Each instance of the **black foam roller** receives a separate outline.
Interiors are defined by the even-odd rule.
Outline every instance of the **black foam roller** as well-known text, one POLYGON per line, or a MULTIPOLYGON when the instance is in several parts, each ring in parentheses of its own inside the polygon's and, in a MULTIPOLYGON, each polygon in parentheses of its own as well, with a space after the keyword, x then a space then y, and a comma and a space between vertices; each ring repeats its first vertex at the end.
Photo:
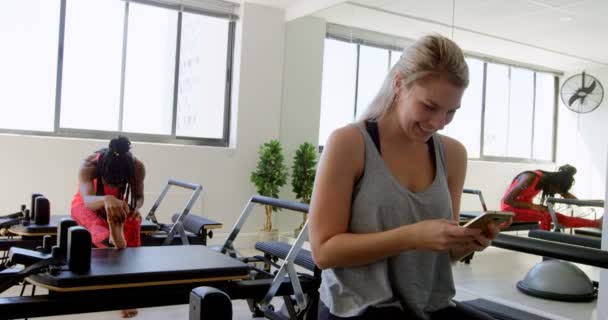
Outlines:
POLYGON ((69 218, 62 218, 57 228, 57 239, 58 255, 65 257, 67 253, 68 247, 68 230, 72 227, 77 226, 77 223, 73 220, 69 218))
POLYGON ((232 319, 232 306, 230 297, 224 292, 212 287, 197 287, 192 290, 190 294, 190 303, 189 320, 228 320, 232 319))
POLYGON ((86 273, 90 270, 91 260, 92 241, 91 236, 88 230, 81 226, 75 226, 68 229, 68 240, 67 261, 69 269, 72 273, 82 274, 86 273))
POLYGON ((42 197, 43 195, 39 193, 33 193, 31 196, 31 204, 30 208, 31 220, 32 218, 32 221, 35 216, 35 211, 36 213, 35 206, 35 201, 37 197, 42 197))
POLYGON ((42 246, 43 252, 48 253, 50 253, 52 248, 53 237, 50 235, 47 235, 43 236, 43 242, 42 246))
POLYGON ((50 203, 48 199, 44 197, 40 196, 41 197, 36 197, 35 202, 34 224, 38 225, 48 225, 50 221, 50 203))

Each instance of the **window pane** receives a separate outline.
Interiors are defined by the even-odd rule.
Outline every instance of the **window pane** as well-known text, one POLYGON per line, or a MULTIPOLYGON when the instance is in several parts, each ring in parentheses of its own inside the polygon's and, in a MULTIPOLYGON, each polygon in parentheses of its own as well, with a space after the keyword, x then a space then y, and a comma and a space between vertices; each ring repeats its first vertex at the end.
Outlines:
POLYGON ((182 17, 182 25, 179 76, 178 90, 177 135, 182 136, 213 138, 222 138, 224 130, 224 119, 226 84, 226 75, 228 44, 229 21, 222 19, 193 14, 184 13, 182 17))
POLYGON ((533 158, 539 160, 552 160, 553 131, 556 91, 555 90, 555 78, 553 75, 544 73, 536 73, 536 90, 535 103, 534 126, 533 158))
POLYGON ((511 67, 509 109, 509 115, 507 119, 508 127, 507 143, 508 147, 507 156, 518 158, 531 158, 531 148, 532 124, 534 93, 534 72, 530 70, 526 69, 511 67))
POLYGON ((354 113, 356 74, 356 44, 349 43, 326 38, 324 50, 322 89, 319 136, 319 145, 324 145, 330 133, 337 128, 352 122, 354 113))
POLYGON ((361 45, 360 47, 359 60, 358 89, 357 87, 357 101, 356 118, 363 114, 379 90, 385 77, 386 77, 388 68, 388 50, 361 45))
POLYGON ((402 52, 402 51, 391 50, 390 64, 390 68, 392 68, 399 60, 401 56, 402 52))
POLYGON ((130 3, 129 8, 127 44, 123 110, 123 131, 154 134, 171 134, 175 69, 177 18, 177 12, 153 6, 130 3))
POLYGON ((66 4, 66 16, 61 111, 60 126, 66 128, 77 128, 114 131, 118 130, 122 53, 124 9, 125 3, 121 1, 93 0, 69 0, 66 4))
POLYGON ((39 0, 37 1, 3 1, 0 6, 0 41, 4 44, 0 54, 0 128, 45 131, 53 131, 54 127, 55 100, 59 19, 59 1, 39 0))
POLYGON ((445 127, 444 134, 455 138, 465 145, 469 158, 480 158, 481 117, 483 93, 483 80, 484 64, 481 60, 467 58, 466 61, 469 67, 469 85, 464 94, 461 102, 461 106, 456 113, 451 123, 445 127))
POLYGON ((485 118, 483 155, 488 156, 499 156, 503 157, 507 156, 507 120, 508 115, 509 83, 509 66, 487 63, 485 118))

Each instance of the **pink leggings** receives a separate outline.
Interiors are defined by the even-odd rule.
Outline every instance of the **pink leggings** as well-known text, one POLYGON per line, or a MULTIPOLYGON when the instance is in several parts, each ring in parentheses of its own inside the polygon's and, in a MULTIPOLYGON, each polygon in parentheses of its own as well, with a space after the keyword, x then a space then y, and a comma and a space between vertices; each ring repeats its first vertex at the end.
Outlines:
MULTIPOLYGON (((506 211, 515 212, 515 221, 539 221, 540 225, 539 228, 543 230, 550 230, 552 221, 551 214, 547 211, 540 212, 536 210, 530 209, 515 208, 508 206, 501 210, 506 211)), ((599 228, 599 220, 593 220, 577 217, 573 217, 556 212, 555 212, 559 223, 563 226, 568 228, 591 227, 599 228)))
MULTIPOLYGON (((107 220, 99 215, 94 211, 89 209, 83 204, 72 207, 71 212, 72 218, 80 225, 86 228, 91 234, 93 243, 96 247, 101 248, 108 247, 110 234, 109 227, 107 220)), ((141 218, 127 219, 124 224, 124 236, 128 247, 136 247, 141 246, 140 229, 141 218)))

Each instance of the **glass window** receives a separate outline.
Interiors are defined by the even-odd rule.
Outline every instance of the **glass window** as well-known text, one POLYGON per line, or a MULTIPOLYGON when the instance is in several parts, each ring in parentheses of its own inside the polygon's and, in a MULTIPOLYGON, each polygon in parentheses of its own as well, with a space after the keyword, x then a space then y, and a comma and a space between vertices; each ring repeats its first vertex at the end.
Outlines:
POLYGON ((125 3, 121 1, 93 0, 66 1, 66 15, 64 47, 60 126, 64 128, 72 128, 114 131, 118 130, 120 99, 123 31, 125 3))
POLYGON ((483 155, 490 156, 507 157, 507 139, 508 121, 509 109, 509 66, 487 63, 486 90, 484 136, 483 155))
POLYGON ((509 115, 507 119, 508 125, 508 131, 506 132, 507 140, 507 156, 517 158, 531 158, 532 143, 531 139, 533 123, 532 118, 534 106, 534 72, 530 70, 526 69, 511 67, 510 74, 509 115))
POLYGON ((47 135, 77 137, 110 137, 119 132, 137 133, 136 139, 142 141, 224 146, 228 144, 227 127, 229 123, 230 79, 235 23, 227 15, 237 7, 214 8, 202 3, 218 16, 200 14, 201 4, 184 5, 179 8, 165 1, 157 3, 116 0, 29 0, 3 2, 0 6, 0 40, 8 45, 0 53, 0 131, 43 131, 47 135))
POLYGON ((330 39, 326 39, 324 53, 321 103, 320 118, 319 145, 324 145, 330 133, 337 128, 352 122, 354 116, 354 112, 357 71, 357 45, 355 44, 330 39))
POLYGON ((469 158, 480 158, 481 115, 483 95, 483 87, 484 65, 483 61, 477 59, 467 58, 466 61, 469 68, 469 85, 464 94, 461 102, 461 106, 457 111, 451 123, 446 126, 443 133, 456 139, 462 143, 466 147, 469 158))
POLYGON ((399 60, 401 56, 402 52, 403 51, 391 50, 390 64, 389 69, 393 67, 399 60))
POLYGON ((3 44, 0 56, 0 128, 40 131, 54 131, 54 125, 57 67, 57 61, 60 1, 52 0, 36 0, 32 1, 3 1, 0 10, 0 40, 3 44))
POLYGON ((361 45, 359 53, 359 62, 358 83, 357 92, 356 113, 355 118, 358 119, 366 110, 378 92, 387 74, 389 64, 388 55, 388 50, 379 48, 361 45))
POLYGON ((129 10, 124 87, 123 118, 122 131, 129 132, 170 135, 172 128, 173 100, 175 69, 177 20, 177 12, 153 6, 130 3, 129 10))
POLYGON ((222 138, 224 130, 227 64, 228 60, 228 46, 229 24, 228 20, 193 14, 184 13, 182 19, 178 96, 176 134, 180 136, 214 138, 222 138))
POLYGON ((536 73, 536 92, 535 97, 534 120, 533 158, 540 160, 551 160, 553 152, 553 141, 554 131, 553 127, 555 115, 555 102, 556 97, 555 80, 555 76, 545 73, 536 73))
MULTIPOLYGON (((553 160, 553 137, 554 133, 556 92, 554 75, 529 69, 502 64, 485 62, 480 59, 465 57, 469 70, 469 85, 462 98, 461 105, 451 123, 445 127, 442 133, 452 137, 463 143, 467 150, 469 158, 498 160, 523 159, 549 161, 553 160)), ((386 66, 390 70, 401 56, 402 52, 398 50, 391 50, 334 40, 326 39, 324 64, 319 144, 323 145, 330 132, 336 128, 358 119, 378 92, 387 73, 386 66), (356 115, 351 114, 354 97, 356 95, 356 115), (346 106, 340 108, 332 107, 335 105, 346 106)))

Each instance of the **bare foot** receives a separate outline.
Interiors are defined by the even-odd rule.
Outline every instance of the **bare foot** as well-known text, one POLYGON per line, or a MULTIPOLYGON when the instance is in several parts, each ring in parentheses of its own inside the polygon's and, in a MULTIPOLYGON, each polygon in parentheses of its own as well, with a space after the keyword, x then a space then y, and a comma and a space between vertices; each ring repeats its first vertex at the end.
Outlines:
POLYGON ((121 249, 126 248, 127 245, 124 236, 123 224, 116 224, 112 222, 108 221, 110 232, 110 242, 116 247, 114 248, 121 249))
POLYGON ((129 309, 125 310, 121 310, 121 314, 122 318, 131 318, 137 316, 138 312, 137 309, 129 309))

